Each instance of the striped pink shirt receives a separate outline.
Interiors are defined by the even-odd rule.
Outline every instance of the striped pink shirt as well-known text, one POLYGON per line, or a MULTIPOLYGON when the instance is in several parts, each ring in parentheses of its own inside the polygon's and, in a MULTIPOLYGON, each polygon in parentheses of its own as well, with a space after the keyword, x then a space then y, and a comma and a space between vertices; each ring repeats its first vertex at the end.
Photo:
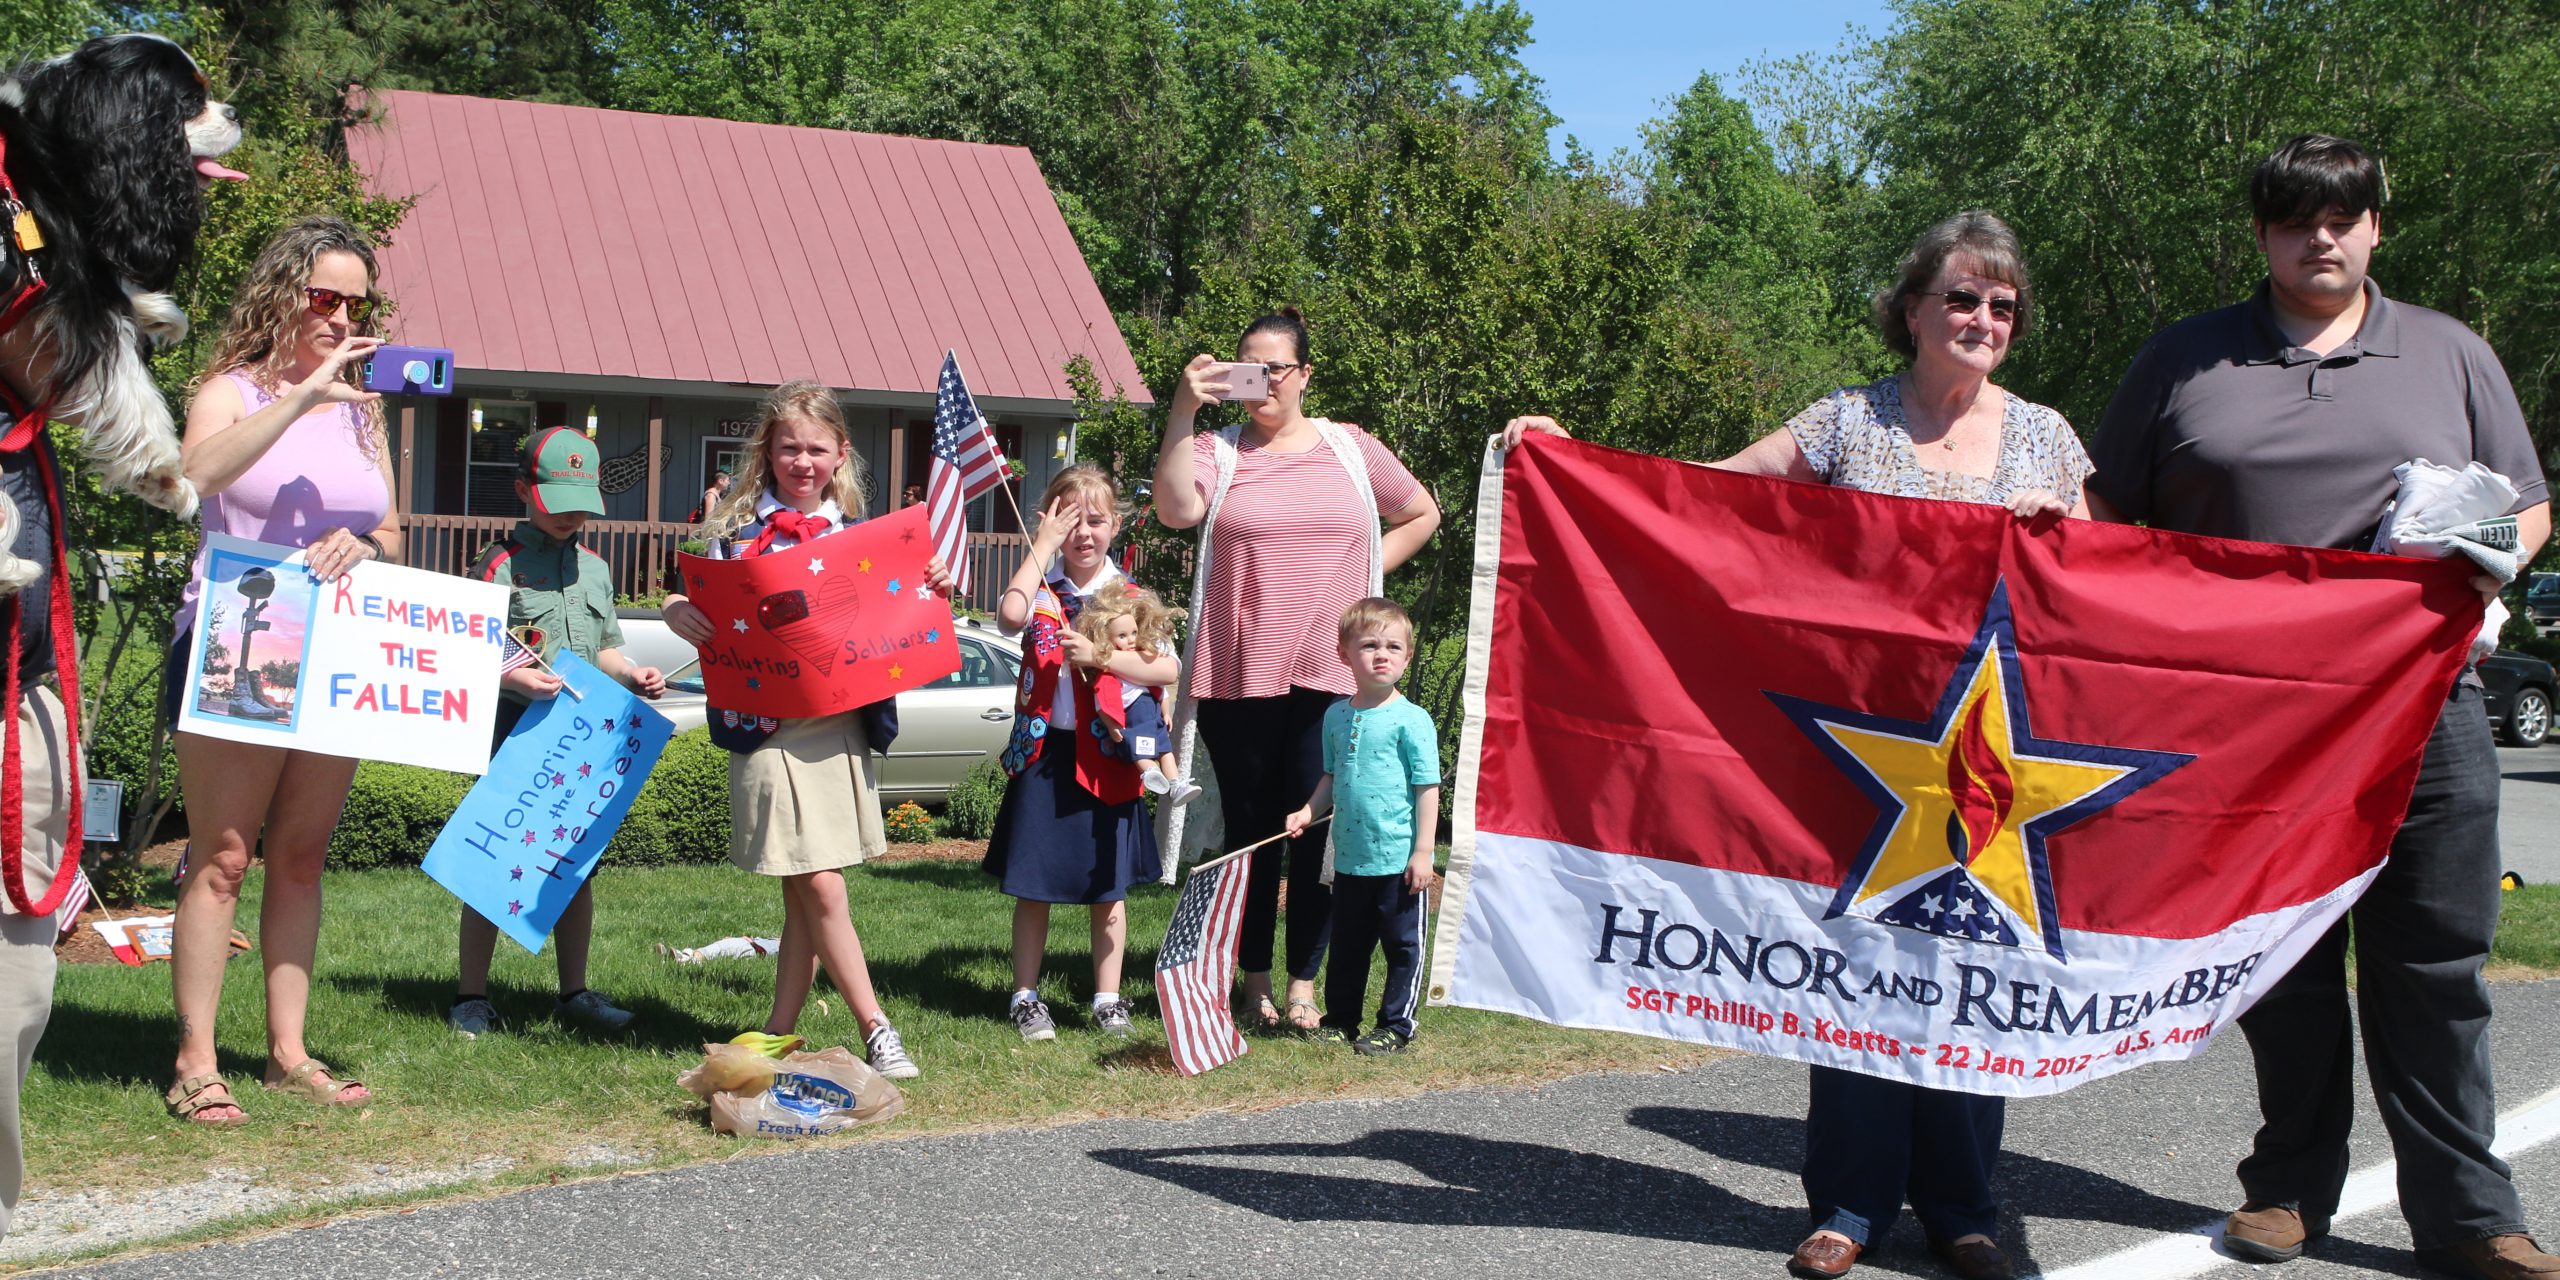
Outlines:
MULTIPOLYGON (((1348 606, 1368 593, 1369 537, 1357 490, 1331 447, 1319 440, 1302 453, 1279 453, 1260 448, 1240 439, 1236 470, 1216 520, 1209 577, 1190 623, 1197 629, 1188 688, 1196 697, 1241 698, 1284 696, 1293 685, 1348 695, 1355 683, 1338 655, 1338 620, 1348 606)), ((1420 490, 1419 482, 1383 444, 1355 427, 1340 423, 1358 447, 1381 516, 1405 508, 1420 490)), ((1206 501, 1216 480, 1215 441, 1204 431, 1193 438, 1195 486, 1206 501)))

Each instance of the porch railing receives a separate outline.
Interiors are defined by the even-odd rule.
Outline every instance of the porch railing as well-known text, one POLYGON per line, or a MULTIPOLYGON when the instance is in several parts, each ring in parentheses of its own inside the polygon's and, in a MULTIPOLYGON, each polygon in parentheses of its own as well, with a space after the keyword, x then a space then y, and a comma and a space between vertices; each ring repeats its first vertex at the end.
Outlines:
MULTIPOLYGON (((673 522, 589 520, 582 539, 612 567, 617 596, 650 596, 662 591, 681 544, 697 536, 696 526, 673 522)), ((403 517, 405 565, 440 572, 462 574, 489 543, 509 533, 519 521, 508 517, 414 514, 403 517)), ((1027 540, 1019 534, 973 532, 969 537, 970 588, 962 603, 982 613, 992 613, 1005 585, 1027 552, 1027 540)))

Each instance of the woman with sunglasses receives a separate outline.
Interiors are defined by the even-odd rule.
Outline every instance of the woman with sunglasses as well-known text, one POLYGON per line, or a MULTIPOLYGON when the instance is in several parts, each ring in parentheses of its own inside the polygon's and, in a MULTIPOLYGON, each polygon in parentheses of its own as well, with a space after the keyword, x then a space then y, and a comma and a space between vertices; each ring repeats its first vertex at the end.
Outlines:
MULTIPOLYGON (((353 226, 333 217, 312 217, 279 231, 254 262, 188 410, 183 443, 184 471, 201 493, 204 529, 304 549, 314 579, 334 579, 362 560, 396 558, 401 538, 379 398, 354 381, 364 356, 377 347, 374 249, 353 226)), ((267 1087, 322 1104, 355 1105, 371 1099, 364 1084, 338 1076, 308 1053, 303 1031, 320 917, 323 855, 355 774, 352 758, 179 734, 175 744, 192 836, 173 929, 172 969, 180 1038, 168 1106, 181 1121, 216 1125, 242 1122, 247 1115, 219 1074, 214 1030, 234 915, 253 846, 262 849, 267 871, 259 917, 267 989, 267 1087)), ((178 617, 161 691, 162 720, 174 724, 181 695, 193 695, 187 661, 205 563, 201 550, 178 617)))
MULTIPOLYGON (((2094 466, 2061 414, 2011 395, 1989 378, 2032 322, 2032 291, 2018 239, 1994 214, 1974 210, 1951 217, 1926 231, 1906 256, 1896 281, 1874 300, 1874 315, 1887 346, 1910 363, 1895 377, 1832 392, 1771 433, 1714 467, 1903 496, 2004 505, 2021 518, 2089 515, 2082 485, 2094 466)), ((2001 1098, 1934 1089, 1826 1067, 1813 1067, 1803 1179, 1815 1228, 1788 1261, 1791 1274, 1821 1280, 1845 1276, 1869 1244, 1883 1241, 1907 1199, 1933 1251, 1965 1280, 2005 1280, 2014 1270, 1996 1244, 1998 1205, 1990 1187, 2005 1115, 2001 1098)), ((1523 417, 1508 424, 1509 443, 1528 430, 1563 431, 1551 418, 1523 417)))
MULTIPOLYGON (((1245 421, 1222 431, 1194 432, 1195 416, 1209 404, 1235 397, 1234 367, 1204 353, 1186 367, 1173 399, 1151 486, 1158 517, 1168 529, 1203 525, 1173 729, 1186 778, 1202 776, 1193 748, 1204 745, 1220 790, 1225 848, 1280 834, 1289 814, 1308 801, 1321 775, 1324 711, 1355 688, 1337 647, 1338 619, 1354 600, 1382 594, 1382 575, 1411 557, 1437 528, 1441 513, 1432 495, 1383 444, 1355 427, 1305 415, 1302 406, 1312 372, 1306 323, 1293 307, 1255 320, 1242 337, 1235 364, 1259 365, 1269 381, 1268 398, 1249 402, 1245 421)), ((1280 1027, 1270 969, 1282 874, 1289 882, 1287 1023, 1315 1035, 1322 1020, 1313 988, 1329 937, 1329 894, 1321 879, 1327 836, 1321 829, 1253 853, 1237 963, 1261 1028, 1280 1027)), ((1162 847, 1177 852, 1193 806, 1164 806, 1162 847)))

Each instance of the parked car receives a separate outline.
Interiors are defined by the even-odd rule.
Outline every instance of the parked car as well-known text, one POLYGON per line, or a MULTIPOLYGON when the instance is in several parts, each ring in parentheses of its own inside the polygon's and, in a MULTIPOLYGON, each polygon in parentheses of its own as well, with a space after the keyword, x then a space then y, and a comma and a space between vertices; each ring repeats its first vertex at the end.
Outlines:
POLYGON ((2556 690, 2560 690, 2560 682, 2551 663, 2519 653, 2501 649, 2479 662, 2478 669, 2486 688, 2485 707, 2502 740, 2514 747, 2539 747, 2550 734, 2556 690))
POLYGON ((2536 627, 2551 627, 2560 624, 2560 574, 2535 574, 2525 593, 2525 611, 2528 618, 2536 627))
MULTIPOLYGON (((879 773, 880 789, 886 801, 941 805, 949 791, 978 761, 998 758, 1009 737, 1021 664, 1019 645, 986 623, 963 619, 955 630, 962 661, 958 671, 898 697, 900 732, 879 773)), ((696 650, 669 631, 655 609, 620 609, 625 654, 638 663, 672 671, 693 660, 696 650)), ((681 732, 704 725, 707 712, 699 667, 674 680, 657 706, 681 732)))

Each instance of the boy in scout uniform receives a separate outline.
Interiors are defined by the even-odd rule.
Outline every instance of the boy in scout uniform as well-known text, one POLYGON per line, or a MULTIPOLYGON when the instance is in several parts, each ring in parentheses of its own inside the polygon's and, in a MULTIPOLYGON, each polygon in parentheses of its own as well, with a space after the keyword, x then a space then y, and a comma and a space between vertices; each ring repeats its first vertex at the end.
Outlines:
MULTIPOLYGON (((532 700, 556 697, 564 683, 546 667, 564 647, 652 700, 663 694, 666 681, 657 668, 636 666, 623 655, 610 569, 601 557, 581 545, 580 534, 589 516, 602 516, 598 451, 581 433, 555 427, 535 434, 524 446, 524 469, 515 486, 529 513, 510 534, 485 549, 468 572, 476 579, 510 586, 509 627, 532 641, 544 661, 505 673, 492 750, 510 734, 532 700)), ((594 910, 591 879, 563 910, 554 930, 560 986, 557 1014, 605 1031, 626 1027, 635 1017, 584 985, 594 910)), ((466 906, 461 915, 460 978, 448 1022, 467 1039, 496 1028, 497 1017, 486 991, 498 931, 496 926, 466 906)))

